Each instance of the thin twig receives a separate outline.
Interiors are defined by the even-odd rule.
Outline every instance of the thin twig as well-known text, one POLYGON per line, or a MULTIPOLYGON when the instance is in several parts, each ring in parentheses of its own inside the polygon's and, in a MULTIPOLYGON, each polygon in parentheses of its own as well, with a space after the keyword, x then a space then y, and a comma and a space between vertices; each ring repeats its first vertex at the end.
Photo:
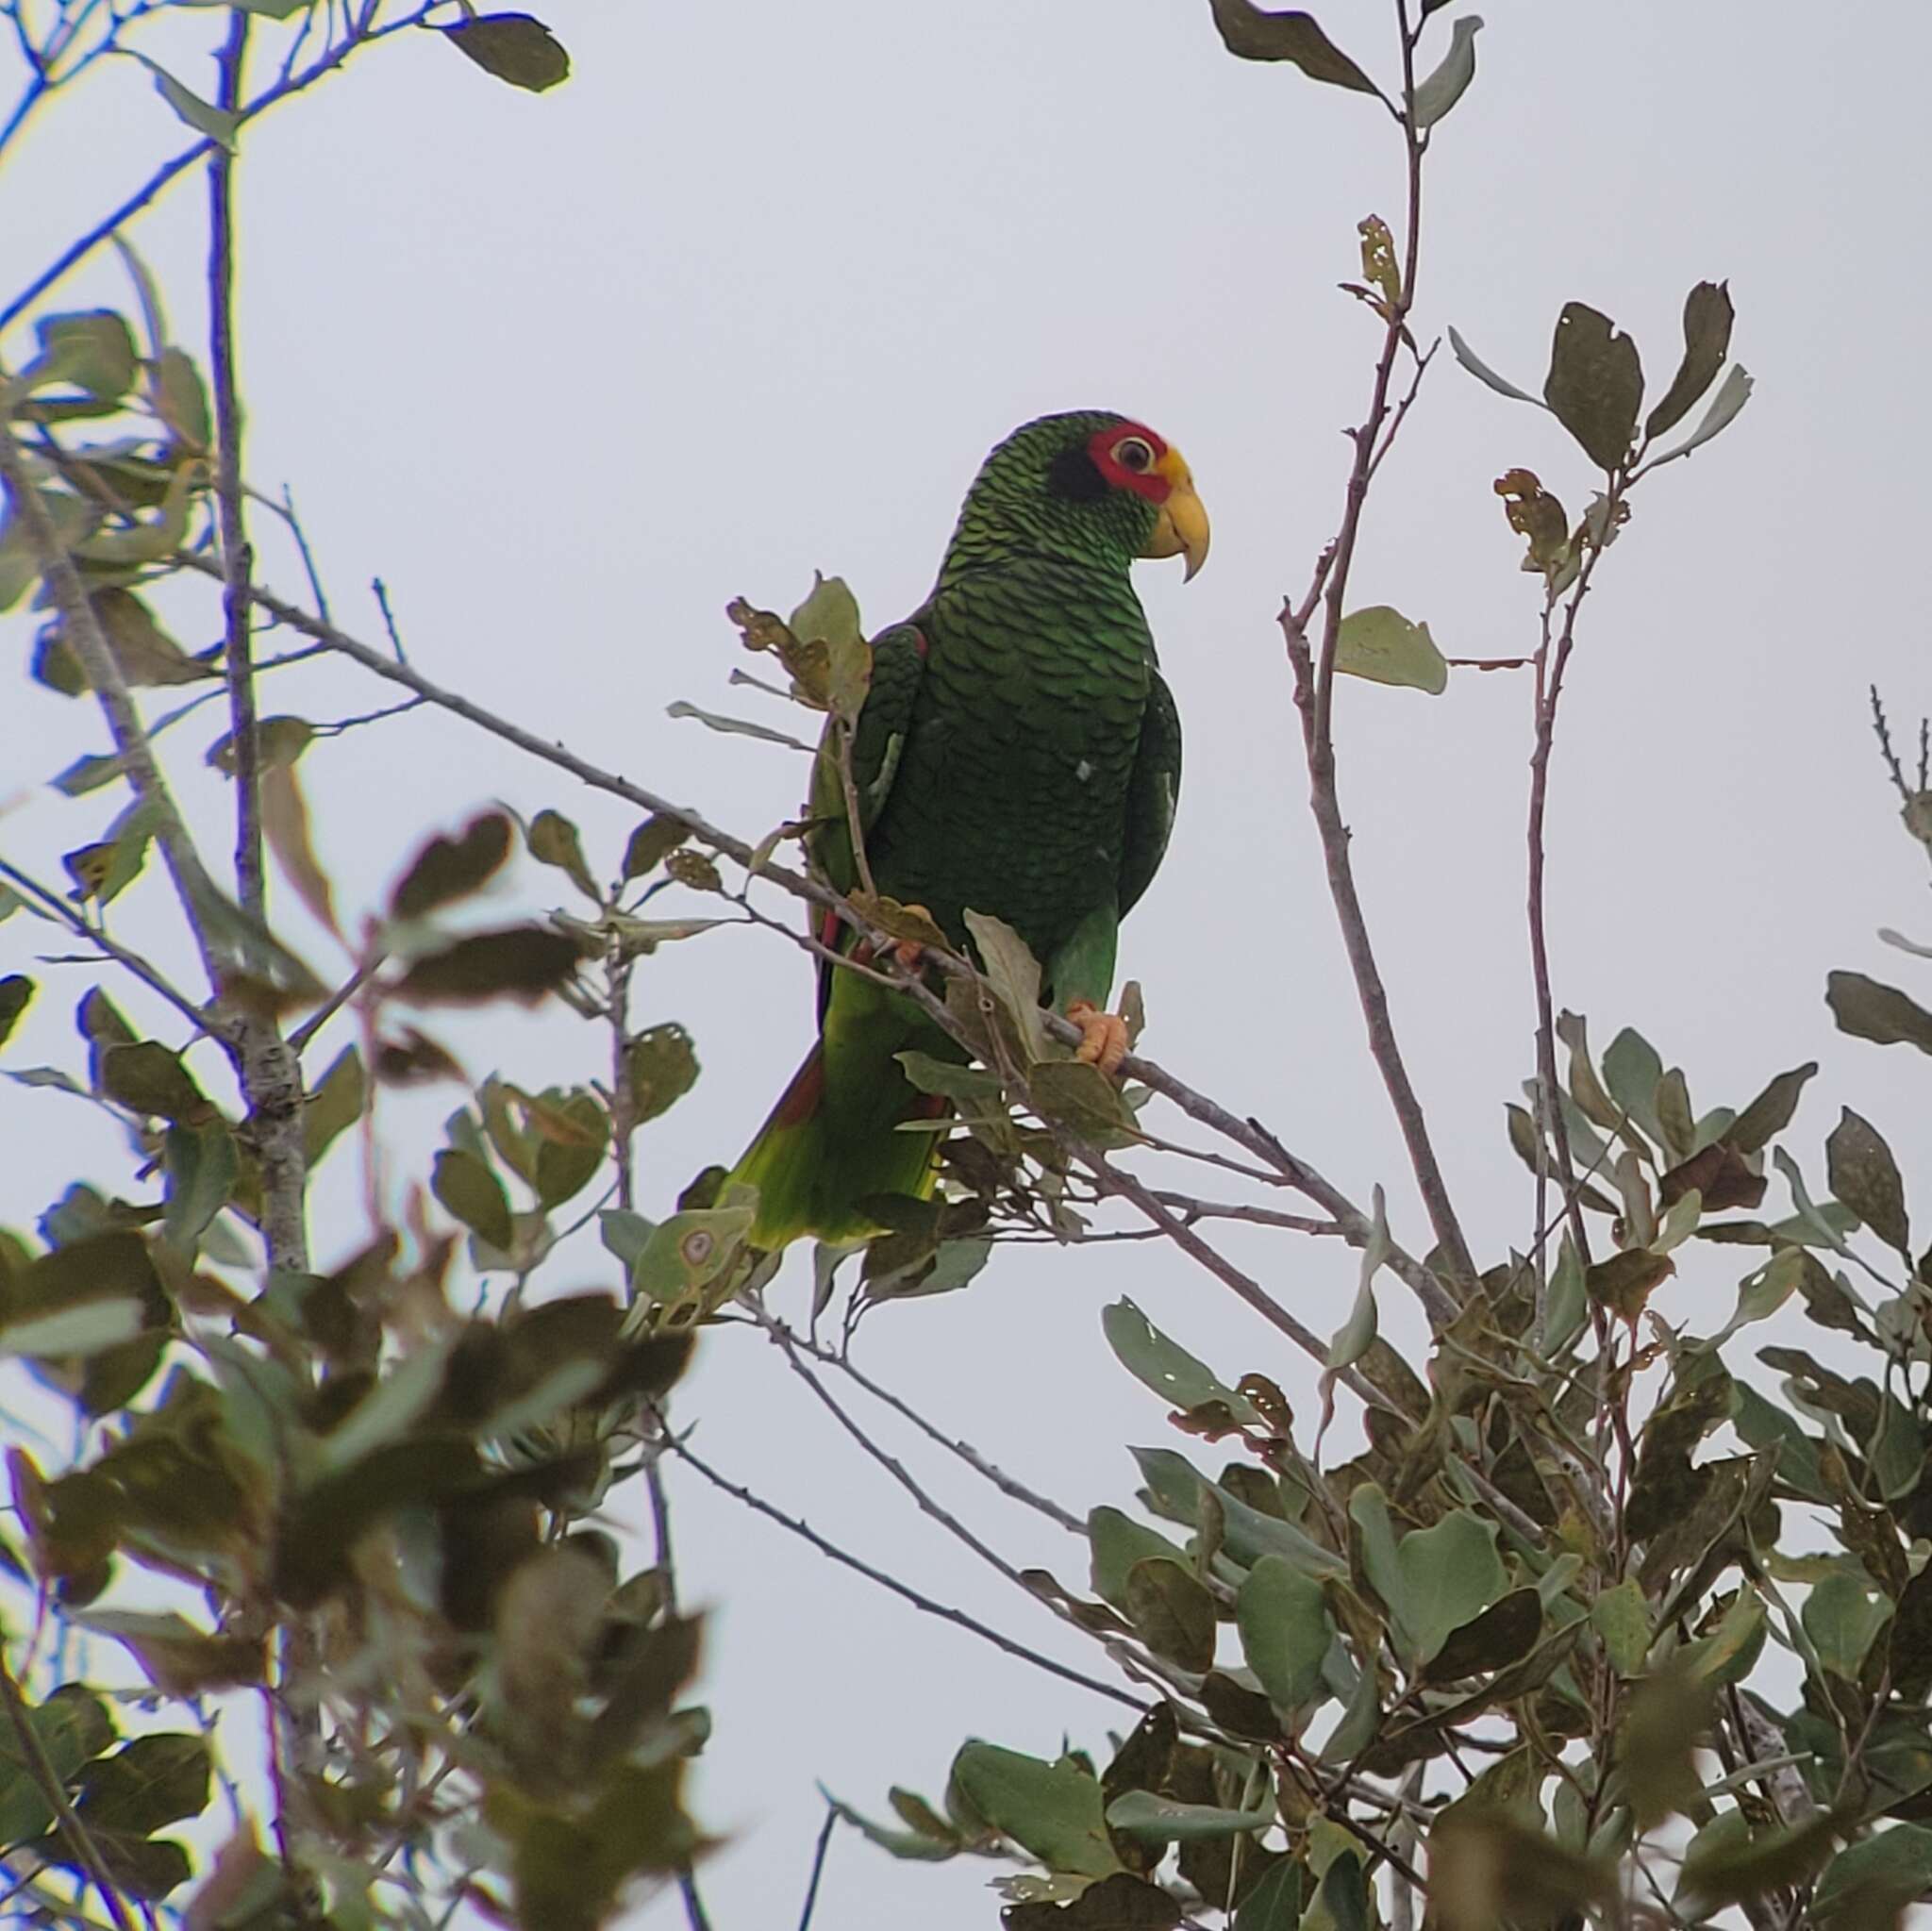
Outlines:
POLYGON ((104 958, 121 965, 182 1015, 201 1034, 220 1037, 225 1032, 225 1024, 170 983, 150 962, 87 921, 75 908, 42 884, 6 861, 0 859, 0 877, 48 916, 98 948, 104 958))
POLYGON ((666 1435, 666 1447, 719 1490, 802 1539, 830 1559, 866 1577, 917 1608, 974 1634, 1005 1653, 1115 1703, 1144 1714, 1143 1702, 1127 1692, 1027 1648, 959 1609, 933 1600, 829 1541, 801 1520, 791 1517, 749 1490, 729 1480, 696 1456, 682 1439, 666 1435))
POLYGON ((28 1773, 54 1815, 60 1831, 80 1864, 101 1894, 118 1931, 134 1931, 134 1925, 110 1877, 101 1853, 70 1801, 64 1784, 32 1719, 0 1644, 0 1693, 28 1773))
MULTIPOLYGON (((701 814, 591 763, 563 745, 550 741, 425 676, 407 661, 399 661, 257 585, 253 601, 278 622, 527 753, 571 774, 586 786, 618 796, 648 812, 672 816, 688 825, 693 838, 748 868, 755 849, 701 814)), ((1334 1218, 1350 1246, 1363 1248, 1373 1234, 1369 1218, 1335 1186, 1254 1119, 1243 1119, 1192 1089, 1153 1060, 1130 1053, 1121 1063, 1122 1077, 1148 1086, 1200 1124, 1251 1152, 1334 1218)), ((790 893, 838 914, 842 920, 889 947, 891 936, 873 932, 835 892, 768 857, 756 874, 790 893)), ((1390 1253, 1389 1267, 1415 1291, 1438 1325, 1455 1314, 1455 1305, 1423 1263, 1398 1246, 1390 1253)), ((1067 1044, 1078 1044, 1080 1030, 1056 1014, 1042 1015, 1049 1032, 1067 1044)), ((927 962, 949 974, 971 973, 965 961, 928 950, 927 962)), ((175 560, 205 574, 215 574, 208 560, 183 552, 175 560)), ((816 952, 814 941, 787 931, 786 936, 816 952)), ((855 971, 848 956, 834 962, 855 971)))
MULTIPOLYGON (((12 325, 38 300, 153 202, 182 174, 221 151, 221 143, 204 138, 162 163, 143 185, 76 239, 0 311, 0 332, 12 325)), ((278 82, 246 108, 239 125, 246 125, 272 108, 313 85, 340 66, 359 48, 422 24, 439 0, 428 0, 410 13, 379 28, 355 31, 301 73, 278 82)))
POLYGON ((25 456, 8 424, 0 420, 0 479, 53 597, 63 638, 75 653, 107 719, 123 772, 153 819, 156 838, 213 988, 221 984, 220 959, 208 936, 206 909, 215 901, 215 890, 161 774, 128 686, 59 533, 26 467, 25 456))
MULTIPOLYGON (((226 146, 216 153, 209 170, 208 284, 211 389, 216 428, 216 494, 236 819, 235 865, 238 902, 257 923, 266 923, 266 881, 257 707, 252 658, 253 553, 247 533, 234 312, 236 153, 226 146)), ((299 1061, 272 1017, 249 1011, 240 1020, 240 1071, 250 1138, 261 1175, 260 1226, 271 1270, 302 1273, 308 1268, 304 1090, 299 1061)), ((224 113, 240 111, 251 16, 238 8, 219 57, 217 105, 224 113)))
POLYGON ((1413 389, 1391 421, 1390 396, 1395 363, 1409 336, 1407 320, 1413 307, 1419 259, 1424 142, 1413 113, 1415 30, 1409 25, 1406 0, 1398 0, 1404 77, 1402 125, 1407 161, 1406 233, 1399 286, 1385 309, 1385 329, 1365 419, 1350 435, 1354 449, 1340 527, 1317 565, 1313 584, 1300 608, 1285 604, 1280 618, 1302 720, 1312 810, 1322 844, 1328 881, 1368 1031, 1371 1050, 1382 1075, 1440 1250, 1459 1299, 1475 1279, 1474 1266, 1447 1190, 1423 1109, 1403 1057, 1354 875, 1349 833, 1339 803, 1332 724, 1333 697, 1344 602, 1371 481, 1413 398, 1413 389), (1324 610, 1319 650, 1310 641, 1307 628, 1319 601, 1324 610))
POLYGON ((1084 1537, 1087 1524, 1060 1505, 1024 1486, 983 1457, 966 1441, 948 1436, 901 1397, 870 1377, 846 1357, 791 1330, 791 1346, 844 1373, 869 1393, 892 1409, 937 1444, 951 1453, 1006 1495, 1036 1510, 1066 1530, 1084 1537))
POLYGON ((808 1931, 816 1903, 830 1841, 839 1820, 839 1811, 828 1805, 825 1818, 817 1839, 798 1930, 808 1931))

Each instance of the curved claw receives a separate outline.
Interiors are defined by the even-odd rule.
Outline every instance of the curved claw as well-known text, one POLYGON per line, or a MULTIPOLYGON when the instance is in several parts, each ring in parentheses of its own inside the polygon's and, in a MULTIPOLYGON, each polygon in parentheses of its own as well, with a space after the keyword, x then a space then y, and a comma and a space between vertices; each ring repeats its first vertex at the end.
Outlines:
POLYGON ((1079 1000, 1067 1007, 1066 1017, 1082 1030, 1082 1040, 1075 1056, 1079 1061, 1094 1064, 1109 1078, 1115 1077, 1130 1044, 1126 1022, 1119 1015, 1099 1009, 1090 1001, 1079 1000))

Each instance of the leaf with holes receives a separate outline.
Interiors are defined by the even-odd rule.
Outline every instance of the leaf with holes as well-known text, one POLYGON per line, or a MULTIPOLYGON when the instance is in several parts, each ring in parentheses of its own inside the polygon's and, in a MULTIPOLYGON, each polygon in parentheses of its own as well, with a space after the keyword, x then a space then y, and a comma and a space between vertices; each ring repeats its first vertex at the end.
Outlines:
POLYGON ((1644 391, 1638 349, 1630 337, 1617 331, 1609 319, 1583 303, 1566 303, 1556 326, 1543 398, 1592 461, 1607 472, 1621 469, 1629 452, 1644 391))
POLYGON ((1222 1402, 1243 1426, 1258 1421, 1258 1414, 1247 1398, 1222 1382, 1199 1360, 1153 1325, 1135 1303, 1125 1297, 1103 1309, 1103 1334, 1116 1357, 1131 1374, 1175 1408, 1187 1411, 1211 1401, 1222 1402))
POLYGON ((1703 395, 1715 379, 1727 353, 1735 312, 1724 283, 1699 282, 1687 296, 1683 319, 1685 352, 1667 392, 1645 420, 1645 433, 1653 438, 1673 428, 1703 395))
POLYGON ((1372 681, 1403 688, 1415 688, 1432 695, 1442 693, 1448 683, 1447 662, 1430 636, 1427 624, 1412 623, 1391 607, 1375 606, 1352 612, 1341 623, 1336 661, 1337 670, 1372 681))

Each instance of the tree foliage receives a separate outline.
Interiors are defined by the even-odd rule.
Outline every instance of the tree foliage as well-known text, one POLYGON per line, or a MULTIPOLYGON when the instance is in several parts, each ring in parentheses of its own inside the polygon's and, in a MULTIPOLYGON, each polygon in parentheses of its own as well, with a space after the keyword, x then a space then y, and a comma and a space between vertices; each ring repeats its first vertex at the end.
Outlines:
MULTIPOLYGON (((111 1120, 129 1154, 122 1188, 8 1204, 0 1241, 0 1352, 75 1423, 71 1456, 9 1446, 0 1856, 38 1922, 130 1924, 150 1906, 187 1925, 432 1923, 449 1906, 542 1931, 610 1923, 643 1884, 677 1885, 695 1928, 708 1838, 684 1794, 709 1717, 688 1698, 702 1648, 663 1538, 662 1465, 676 1460, 837 1561, 1122 1707, 1118 1732, 1048 1759, 966 1739, 937 1801, 894 1787, 887 1823, 834 1797, 828 1814, 903 1859, 989 1859, 1013 1931, 1361 1926, 1541 1924, 1889 1925, 1932 1888, 1932 1259, 1882 1127, 1848 1108, 1822 1149, 1790 1143, 1807 1062, 1715 1103, 1651 1041, 1559 1008, 1543 947, 1543 827, 1557 718, 1587 591, 1657 471, 1710 442, 1749 399, 1724 283, 1697 283, 1661 390, 1631 336, 1582 300, 1562 306, 1540 390, 1499 375, 1452 328, 1452 358, 1502 398, 1549 411, 1576 445, 1581 512, 1523 466, 1494 483, 1538 591, 1529 827, 1539 1060, 1494 1146, 1536 1175, 1537 1222, 1512 1245, 1465 1232, 1387 1011, 1339 801, 1338 675, 1439 695, 1457 673, 1421 621, 1355 595, 1350 571, 1372 485, 1437 355, 1417 334, 1422 179, 1432 139, 1475 81, 1478 19, 1397 5, 1399 76, 1379 80, 1308 14, 1212 0, 1225 48, 1388 108, 1407 171, 1403 217, 1357 230, 1374 367, 1335 536, 1280 617, 1336 913, 1433 1237, 1420 1253, 1260 1124, 1131 1056, 1124 1089, 1079 1060, 1017 935, 974 913, 972 957, 952 956, 915 907, 828 889, 803 834, 849 810, 850 778, 755 843, 543 741, 335 624, 319 591, 291 601, 254 575, 232 340, 229 183, 252 120, 404 27, 432 25, 490 75, 541 92, 568 75, 562 46, 528 15, 242 3, 226 8, 215 99, 193 93, 141 44, 150 7, 15 18, 29 71, 0 147, 108 54, 132 53, 197 141, 1 311, 35 346, 0 382, 0 610, 15 611, 26 674, 104 718, 111 743, 47 774, 87 827, 53 884, 0 857, 0 1048, 47 985, 35 948, 84 946, 92 972, 63 1064, 0 1068, 40 1108, 79 1102, 111 1120), (657 1222, 639 1211, 633 1149, 700 1076, 683 1026, 633 1024, 632 981, 658 951, 740 924, 811 943, 764 907, 772 891, 925 957, 903 980, 973 1062, 907 1055, 908 1075, 952 1108, 941 1189, 858 1253, 821 1253, 810 1332, 769 1312, 746 1191, 707 1173, 657 1222), (1117 1500, 1076 1518, 929 1425, 857 1365, 854 1332, 886 1304, 966 1290, 1002 1241, 1076 1243, 1126 1230, 1166 1240, 1263 1318, 1247 1357, 1204 1363, 1124 1300, 1103 1314, 1104 1344, 1158 1403, 1117 1500), (705 1461, 666 1419, 695 1333, 756 1325, 869 1452, 980 1557, 1093 1644, 1091 1675, 1042 1656, 821 1538, 705 1461), (318 740, 434 705, 639 810, 623 850, 595 850, 563 809, 491 807, 397 845, 383 903, 351 907, 311 845, 303 758, 318 740), (850 1378, 1076 1541, 1063 1573, 1008 1566, 868 1438, 832 1391, 850 1378), (147 198, 189 168, 209 172, 213 329, 205 354, 169 330, 160 289, 122 231, 147 198), (1224 1220, 1358 1249, 1359 1291, 1332 1337, 1315 1335, 1214 1243, 1224 1220), (597 1052, 541 1091, 465 1072, 446 1015, 549 1002, 579 1013, 597 1052), (408 694, 354 719, 261 714, 273 671, 324 651, 408 694), (232 879, 213 875, 172 794, 178 748, 220 715, 204 757, 229 781, 239 853, 232 879), (110 911, 147 867, 166 872, 205 983, 186 988, 110 911), (1163 1108, 1216 1138, 1255 1197, 1220 1205, 1175 1191, 1163 1108), (1736 1271, 1735 1303, 1701 1333, 1660 1319, 1650 1297, 1690 1255, 1736 1271), (275 929, 264 857, 351 963, 333 986, 275 929), (54 307, 64 270, 111 241, 127 271, 126 313, 54 307), (633 1485, 649 1491, 659 1559, 629 1573, 593 1515, 633 1485), (379 1113, 385 1093, 423 1086, 456 1092, 439 1144, 398 1143, 379 1113), (478 922, 477 897, 521 850, 567 904, 478 922), (355 1163, 366 1225, 308 1236, 316 1181, 355 1163), (1404 1290, 1430 1316, 1426 1355, 1409 1362, 1380 1335, 1380 1300, 1404 1290), (222 641, 191 654, 163 621, 183 594, 221 608, 222 641), (1281 1388, 1284 1340, 1319 1365, 1315 1411, 1298 1413, 1281 1388), (1823 1333, 1810 1348, 1760 1344, 1760 1324, 1790 1303, 1823 1333), (75 1630, 126 1667, 81 1681, 62 1667, 75 1630), (246 85, 250 33, 282 35, 277 78, 246 85), (170 1024, 145 1037, 115 1001, 127 982, 170 1024), (562 1280, 594 1238, 597 1289, 562 1280), (1361 1445, 1330 1452, 1344 1409, 1361 1445)), ((853 592, 822 576, 787 618, 734 599, 729 618, 840 757, 871 668, 853 592)), ((1846 1034, 1932 1052, 1932 1017, 1908 991, 1847 969, 1826 993, 1846 1034)), ((1925 737, 1909 778, 1874 691, 1874 722, 1908 835, 1932 850, 1925 737)), ((679 704, 711 729, 797 742, 774 725, 679 704)))

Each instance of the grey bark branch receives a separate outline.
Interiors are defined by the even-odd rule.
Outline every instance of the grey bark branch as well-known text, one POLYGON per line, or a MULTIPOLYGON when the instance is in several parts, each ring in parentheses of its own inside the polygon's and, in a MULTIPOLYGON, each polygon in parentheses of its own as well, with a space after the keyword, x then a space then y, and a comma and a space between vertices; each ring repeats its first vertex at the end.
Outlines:
MULTIPOLYGON (((258 923, 266 923, 266 892, 258 722, 252 650, 253 554, 247 532, 242 451, 242 415, 237 374, 234 321, 236 155, 224 148, 215 154, 209 172, 208 286, 212 392, 216 432, 216 506, 223 586, 225 650, 236 813, 235 868, 239 904, 258 923)), ((239 1068, 249 1137, 261 1174, 260 1227, 271 1271, 308 1271, 304 1089, 299 1058, 271 1016, 246 1012, 238 1022, 239 1068)), ((234 113, 241 104, 251 16, 238 8, 220 56, 218 107, 234 113)))
POLYGON ((1383 344, 1377 360, 1368 414, 1351 437, 1355 446, 1340 528, 1317 566, 1314 581, 1301 609, 1284 606, 1281 622, 1303 725, 1310 794, 1329 886, 1368 1032, 1371 1050, 1383 1078, 1446 1270, 1466 1292, 1475 1280, 1475 1268, 1448 1192, 1423 1110, 1395 1036, 1390 1006, 1355 881, 1348 831, 1339 801, 1332 726, 1332 703, 1343 605, 1372 475, 1390 444, 1378 441, 1390 414, 1393 368, 1407 336, 1420 251, 1423 138, 1414 127, 1413 35, 1405 17, 1403 25, 1404 100, 1403 128, 1407 163, 1406 235, 1400 286, 1388 308, 1383 344), (1324 610, 1318 658, 1307 631, 1318 602, 1324 610))
MULTIPOLYGON (((208 935, 207 912, 218 896, 159 769, 131 693, 70 556, 27 469, 23 451, 8 424, 0 421, 0 477, 52 593, 63 633, 102 708, 122 767, 137 797, 147 807, 155 824, 155 836, 212 986, 220 991, 222 960, 208 935)), ((232 1030, 222 1026, 217 1035, 233 1049, 232 1030)))

